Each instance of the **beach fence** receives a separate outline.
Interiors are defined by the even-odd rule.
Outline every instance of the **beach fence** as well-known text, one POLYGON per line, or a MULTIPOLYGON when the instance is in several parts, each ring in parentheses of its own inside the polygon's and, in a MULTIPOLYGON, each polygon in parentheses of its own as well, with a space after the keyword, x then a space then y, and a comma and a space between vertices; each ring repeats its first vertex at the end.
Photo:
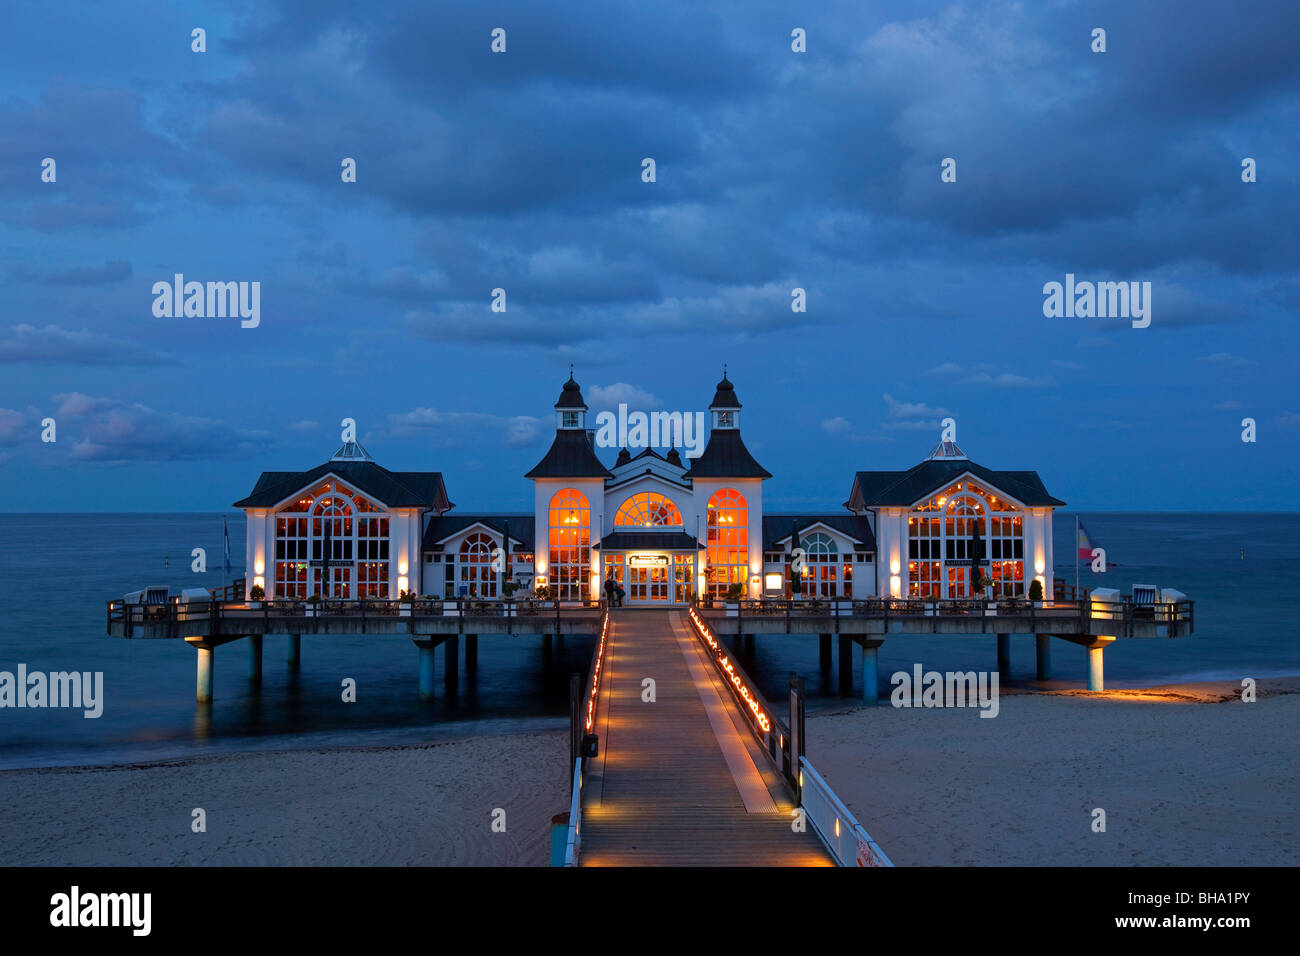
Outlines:
POLYGON ((577 867, 581 845, 581 813, 584 764, 586 760, 597 756, 599 743, 594 730, 609 626, 609 609, 605 607, 600 634, 594 650, 585 687, 585 701, 577 673, 571 679, 570 710, 571 721, 570 750, 570 764, 572 768, 571 801, 568 814, 552 818, 551 866, 577 867))

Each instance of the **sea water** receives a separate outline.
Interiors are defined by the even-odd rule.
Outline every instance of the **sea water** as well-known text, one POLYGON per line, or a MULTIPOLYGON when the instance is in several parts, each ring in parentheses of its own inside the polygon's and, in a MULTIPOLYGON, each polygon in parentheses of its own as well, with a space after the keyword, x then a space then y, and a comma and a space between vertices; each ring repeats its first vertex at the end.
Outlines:
MULTIPOLYGON (((470 735, 567 726, 569 678, 588 668, 594 640, 570 637, 546 650, 539 636, 480 635, 477 669, 465 671, 462 641, 457 681, 449 687, 439 651, 434 700, 421 702, 417 693, 417 652, 405 636, 302 636, 301 670, 293 675, 285 664, 287 638, 266 636, 261 692, 248 682, 248 643, 236 641, 215 651, 213 706, 195 704, 195 652, 181 641, 106 637, 106 601, 145 586, 219 587, 223 579, 221 514, 38 514, 0 517, 0 570, 4 610, 0 617, 0 670, 103 672, 103 716, 89 720, 77 709, 0 709, 0 768, 155 760, 215 751, 400 744, 470 735), (194 547, 206 549, 207 572, 191 571, 194 547), (343 680, 356 680, 356 703, 343 702, 343 680)), ((1082 569, 1081 584, 1130 590, 1134 582, 1176 588, 1195 600, 1196 633, 1188 638, 1119 640, 1104 652, 1107 687, 1300 674, 1300 628, 1292 614, 1300 569, 1300 514, 1089 514, 1083 518, 1095 546, 1105 547, 1112 566, 1105 576, 1082 569)), ((742 660, 774 707, 783 700, 790 670, 805 677, 812 711, 861 697, 857 651, 851 689, 842 690, 836 669, 821 670, 816 635, 761 635, 742 660)), ((888 690, 888 674, 920 662, 933 670, 996 668, 993 636, 889 637, 878 652, 882 687, 888 690)), ((1052 677, 1081 685, 1087 673, 1084 649, 1055 639, 1052 677)), ((1056 574, 1074 583, 1074 515, 1062 512, 1055 519, 1056 574)), ((1012 683, 1033 680, 1035 662, 1032 636, 1012 637, 1012 683)), ((241 513, 228 516, 233 576, 242 573, 244 526, 241 513)))

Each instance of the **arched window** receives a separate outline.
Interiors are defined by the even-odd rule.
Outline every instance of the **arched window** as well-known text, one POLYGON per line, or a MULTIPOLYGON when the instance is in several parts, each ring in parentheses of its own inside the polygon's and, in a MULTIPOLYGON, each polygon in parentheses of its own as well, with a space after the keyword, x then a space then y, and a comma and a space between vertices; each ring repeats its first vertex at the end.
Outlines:
POLYGON ((548 586, 552 595, 560 600, 583 600, 589 597, 588 589, 590 554, 590 510, 588 500, 580 491, 571 488, 558 491, 551 499, 549 510, 549 551, 548 586))
POLYGON ((482 533, 475 533, 466 538, 461 545, 459 555, 459 576, 460 584, 466 587, 466 595, 470 597, 487 598, 497 598, 497 584, 498 576, 492 566, 492 552, 498 545, 491 537, 482 533))
POLYGON ((972 563, 976 529, 982 544, 981 572, 984 584, 994 598, 1024 595, 1024 564, 1023 515, 1016 506, 976 483, 963 481, 954 484, 914 508, 908 522, 910 595, 914 596, 955 598, 977 596, 973 588, 972 563))
POLYGON ((638 527, 683 526, 682 515, 677 505, 668 497, 655 493, 640 493, 628 498, 620 508, 615 517, 615 525, 638 527))
POLYGON ((804 594, 825 597, 838 596, 839 562, 838 549, 832 537, 820 532, 814 532, 800 539, 800 547, 805 551, 805 562, 802 574, 802 590, 804 594))
POLYGON ((316 594, 332 598, 370 597, 386 599, 389 595, 389 518, 383 508, 331 478, 278 509, 275 520, 275 554, 274 597, 300 599, 316 594))
POLYGON ((707 515, 707 536, 708 566, 711 570, 708 576, 708 590, 713 597, 723 597, 732 583, 746 583, 749 574, 748 555, 748 509, 745 497, 734 489, 721 489, 709 499, 707 515))

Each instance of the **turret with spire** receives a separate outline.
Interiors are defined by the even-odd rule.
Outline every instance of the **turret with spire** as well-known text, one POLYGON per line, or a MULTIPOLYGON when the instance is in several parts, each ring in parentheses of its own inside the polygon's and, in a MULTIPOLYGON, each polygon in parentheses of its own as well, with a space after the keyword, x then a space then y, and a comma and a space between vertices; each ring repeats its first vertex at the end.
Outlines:
POLYGON ((552 444, 544 458, 524 476, 530 478, 556 478, 611 477, 611 474, 596 456, 585 426, 585 416, 588 409, 570 365, 570 373, 554 406, 556 413, 556 433, 552 444))

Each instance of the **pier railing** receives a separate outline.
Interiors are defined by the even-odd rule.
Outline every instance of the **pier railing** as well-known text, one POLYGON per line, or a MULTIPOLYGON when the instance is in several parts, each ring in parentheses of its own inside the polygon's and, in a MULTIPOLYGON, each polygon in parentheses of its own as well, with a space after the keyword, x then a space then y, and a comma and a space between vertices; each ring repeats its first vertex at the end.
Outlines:
MULTIPOLYGON (((585 765, 588 758, 585 741, 593 740, 600 746, 596 731, 596 715, 604 671, 605 655, 609 625, 609 612, 606 607, 585 684, 585 697, 575 699, 571 719, 571 747, 570 758, 573 769, 571 800, 563 866, 577 866, 581 845, 581 803, 585 765)), ((578 681, 575 673, 573 680, 578 681)))
POLYGON ((704 619, 692 605, 687 612, 696 637, 703 643, 714 666, 730 691, 754 736, 771 761, 773 766, 794 789, 798 757, 791 754, 791 736, 789 727, 778 718, 734 656, 713 633, 704 619))
POLYGON ((491 601, 471 599, 330 599, 311 601, 281 599, 252 602, 241 600, 182 601, 173 595, 165 605, 147 605, 115 600, 107 602, 107 631, 129 637, 143 625, 153 625, 152 631, 165 630, 168 636, 181 636, 186 624, 205 622, 218 628, 224 622, 235 624, 261 619, 268 628, 272 621, 280 622, 301 620, 307 622, 303 630, 310 633, 312 620, 351 620, 359 622, 361 633, 365 633, 365 620, 389 620, 393 618, 456 619, 476 625, 496 621, 502 633, 513 634, 515 620, 525 620, 534 624, 541 618, 554 617, 558 630, 566 613, 598 611, 604 607, 604 600, 565 601, 532 599, 491 601))
POLYGON ((840 867, 894 867, 893 863, 813 767, 806 757, 801 757, 799 767, 801 804, 807 818, 840 867))
POLYGON ((1086 597, 1082 599, 1032 601, 1021 598, 996 599, 862 598, 749 599, 727 602, 705 599, 698 604, 699 609, 733 618, 756 620, 759 627, 768 627, 775 621, 784 621, 788 634, 791 621, 813 618, 846 619, 989 618, 1005 619, 1033 630, 1041 624, 1042 628, 1064 627, 1075 621, 1076 630, 1087 631, 1089 621, 1116 621, 1117 636, 1132 636, 1137 623, 1169 625, 1169 637, 1191 632, 1194 625, 1194 602, 1189 600, 1151 604, 1132 601, 1131 595, 1122 595, 1120 601, 1101 601, 1086 597))

